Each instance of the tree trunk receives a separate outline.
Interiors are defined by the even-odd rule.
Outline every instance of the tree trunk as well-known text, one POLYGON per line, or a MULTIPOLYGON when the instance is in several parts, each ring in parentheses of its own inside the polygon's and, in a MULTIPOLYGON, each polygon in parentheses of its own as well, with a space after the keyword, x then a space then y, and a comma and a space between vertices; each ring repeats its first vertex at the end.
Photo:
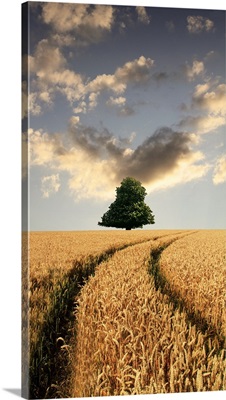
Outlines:
POLYGON ((126 230, 131 230, 131 228, 127 227, 126 226, 126 230))

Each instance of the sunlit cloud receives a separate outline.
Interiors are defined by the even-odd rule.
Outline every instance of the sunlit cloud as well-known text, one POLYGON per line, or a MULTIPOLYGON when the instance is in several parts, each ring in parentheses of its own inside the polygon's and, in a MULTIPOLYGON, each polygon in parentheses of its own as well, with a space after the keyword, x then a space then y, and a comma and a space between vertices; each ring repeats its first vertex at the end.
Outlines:
POLYGON ((28 151, 29 157, 28 157, 30 165, 43 166, 51 166, 53 169, 57 164, 57 158, 65 154, 65 149, 62 141, 62 137, 56 134, 54 135, 50 135, 42 130, 35 130, 29 127, 28 132, 28 151))
POLYGON ((136 11, 138 15, 138 20, 143 23, 145 24, 149 24, 150 22, 150 18, 147 13, 146 8, 143 6, 137 6, 136 9, 136 11))
MULTIPOLYGON (((184 132, 174 131, 168 128, 162 128, 153 133, 135 149, 130 148, 135 135, 133 132, 127 139, 116 137, 105 128, 100 131, 92 127, 82 125, 78 116, 73 116, 70 121, 66 147, 64 143, 65 135, 49 134, 42 131, 29 130, 30 152, 30 165, 46 167, 54 172, 52 176, 64 171, 68 173, 68 189, 77 201, 83 198, 106 199, 111 197, 116 185, 126 176, 132 176, 144 183, 151 192, 202 178, 209 170, 209 166, 202 152, 194 150, 196 143, 196 135, 184 132)), ((54 184, 58 187, 58 179, 49 179, 43 181, 54 193, 54 184)), ((42 189, 47 198, 47 190, 42 189)))
POLYGON ((61 34, 58 39, 70 41, 71 37, 69 34, 72 32, 78 37, 77 44, 88 44, 102 40, 106 32, 110 32, 114 23, 114 9, 112 6, 80 4, 75 4, 71 3, 67 4, 61 3, 48 3, 42 5, 42 17, 44 22, 52 27, 52 28, 56 33, 61 34), (66 35, 66 39, 62 34, 66 35))
POLYGON ((31 114, 36 116, 41 114, 41 110, 42 110, 41 106, 38 101, 39 97, 39 94, 37 92, 33 92, 28 94, 28 108, 27 112, 31 113, 31 114))
MULTIPOLYGON (((29 110, 31 114, 36 115, 41 114, 43 107, 52 105, 55 93, 60 93, 64 96, 72 106, 75 113, 82 113, 84 114, 93 109, 97 106, 100 93, 107 91, 115 94, 119 100, 114 99, 110 96, 108 105, 112 105, 118 101, 121 101, 123 97, 119 95, 124 93, 129 85, 143 85, 149 82, 151 78, 151 70, 154 64, 154 60, 141 56, 134 60, 126 62, 123 66, 117 68, 113 74, 101 74, 92 79, 86 79, 79 74, 67 68, 67 63, 60 49, 51 44, 48 40, 41 40, 38 44, 34 55, 29 57, 29 61, 31 73, 35 78, 32 82, 33 89, 30 93, 30 102, 29 110)), ((125 109, 125 114, 129 114, 129 109, 125 109)))
POLYGON ((196 85, 192 97, 191 104, 191 108, 187 107, 183 111, 192 111, 199 112, 199 115, 190 115, 182 119, 177 125, 179 127, 183 129, 188 129, 192 130, 197 133, 208 133, 216 130, 221 127, 226 126, 226 84, 220 84, 217 80, 213 81, 209 80, 209 81, 196 85))
POLYGON ((52 174, 54 175, 46 176, 42 177, 41 182, 41 187, 42 197, 44 198, 48 198, 53 194, 59 191, 60 185, 60 181, 59 174, 52 174))
POLYGON ((217 160, 213 175, 213 183, 216 185, 221 184, 225 182, 226 182, 226 155, 221 155, 217 160))
POLYGON ((73 112, 77 114, 84 113, 82 114, 86 114, 87 110, 87 105, 85 101, 84 100, 82 101, 79 103, 78 102, 78 106, 73 109, 73 112))
POLYGON ((145 83, 149 81, 151 77, 151 72, 150 74, 151 69, 154 65, 154 60, 150 58, 147 58, 143 56, 138 57, 140 58, 130 61, 124 64, 123 67, 119 67, 115 72, 115 76, 117 81, 125 83, 140 84, 145 83))
POLYGON ((189 116, 180 121, 181 122, 177 125, 182 128, 187 128, 200 134, 207 133, 214 131, 220 127, 225 125, 226 123, 226 118, 222 116, 210 115, 206 115, 204 116, 199 116, 193 117, 195 116, 189 116))
POLYGON ((105 103, 109 106, 121 106, 125 104, 126 102, 126 98, 121 96, 119 97, 114 98, 114 97, 111 96, 107 102, 105 103))
POLYGON ((202 16, 198 15, 199 16, 188 16, 187 19, 187 28, 190 34, 198 34, 205 31, 208 32, 213 31, 214 27, 214 22, 211 20, 202 16))
POLYGON ((198 108, 212 113, 216 115, 226 115, 226 84, 219 84, 212 87, 210 83, 205 83, 207 84, 197 86, 193 95, 192 100, 192 105, 194 108, 198 108))
POLYGON ((192 66, 186 65, 185 66, 185 74, 187 78, 189 81, 193 81, 198 76, 203 73, 205 69, 204 64, 202 61, 194 60, 192 66))

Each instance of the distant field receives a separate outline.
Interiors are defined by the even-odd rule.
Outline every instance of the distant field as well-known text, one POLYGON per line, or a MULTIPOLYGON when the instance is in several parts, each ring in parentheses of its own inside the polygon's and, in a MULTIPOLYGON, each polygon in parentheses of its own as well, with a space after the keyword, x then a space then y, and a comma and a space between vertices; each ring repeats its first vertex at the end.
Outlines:
MULTIPOLYGON (((34 398, 74 397, 128 394, 182 392, 226 389, 226 366, 224 346, 226 328, 225 303, 226 262, 225 231, 204 231, 164 230, 158 231, 134 230, 128 231, 35 232, 30 232, 28 241, 24 237, 24 247, 29 243, 29 288, 30 366, 31 390, 30 395, 34 398)), ((26 270, 23 275, 24 289, 24 298, 26 298, 26 270)))

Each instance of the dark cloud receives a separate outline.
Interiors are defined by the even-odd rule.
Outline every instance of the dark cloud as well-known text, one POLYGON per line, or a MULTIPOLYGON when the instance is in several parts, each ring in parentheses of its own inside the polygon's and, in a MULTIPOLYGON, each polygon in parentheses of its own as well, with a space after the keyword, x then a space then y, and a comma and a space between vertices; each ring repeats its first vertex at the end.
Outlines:
POLYGON ((153 73, 151 77, 151 81, 156 83, 159 84, 169 82, 179 82, 183 77, 184 72, 178 71, 173 71, 168 73, 164 71, 160 71, 160 72, 153 73))
POLYGON ((117 166, 114 172, 118 182, 126 176, 132 176, 140 180, 145 183, 149 183, 170 173, 178 166, 178 162, 190 155, 192 150, 190 148, 192 141, 191 135, 187 132, 175 131, 166 127, 161 128, 156 131, 134 150, 128 147, 130 141, 125 139, 116 138, 105 128, 100 132, 93 128, 85 127, 81 125, 77 125, 71 129, 71 134, 75 144, 89 155, 97 159, 115 160, 117 166))
POLYGON ((160 72, 158 73, 154 73, 152 76, 153 81, 158 82, 156 83, 161 83, 166 81, 166 80, 170 79, 170 75, 164 72, 160 72))
POLYGON ((190 151, 191 138, 189 134, 184 132, 178 132, 166 127, 164 127, 157 130, 153 135, 149 137, 139 146, 137 148, 118 172, 120 178, 126 176, 132 176, 140 180, 145 183, 151 182, 158 177, 163 176, 176 168, 179 160, 190 154, 191 150, 190 151))
POLYGON ((111 157, 115 158, 122 157, 125 147, 126 141, 122 139, 117 139, 104 127, 101 132, 95 129, 95 128, 83 126, 82 124, 78 124, 74 126, 70 126, 70 134, 74 144, 75 144, 87 153, 92 157, 97 158, 106 158, 111 157))

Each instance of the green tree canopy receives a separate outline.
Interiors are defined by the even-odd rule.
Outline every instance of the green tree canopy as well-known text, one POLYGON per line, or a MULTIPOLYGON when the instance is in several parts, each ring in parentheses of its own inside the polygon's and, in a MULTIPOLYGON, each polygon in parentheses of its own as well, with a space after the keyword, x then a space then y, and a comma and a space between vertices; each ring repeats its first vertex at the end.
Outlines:
POLYGON ((154 217, 149 206, 144 203, 145 196, 147 195, 146 190, 139 181, 131 177, 127 177, 121 182, 121 186, 116 188, 116 198, 114 202, 110 205, 108 210, 102 217, 102 221, 97 223, 98 225, 107 227, 124 228, 128 230, 138 228, 143 228, 143 225, 150 224, 155 224, 154 217))

